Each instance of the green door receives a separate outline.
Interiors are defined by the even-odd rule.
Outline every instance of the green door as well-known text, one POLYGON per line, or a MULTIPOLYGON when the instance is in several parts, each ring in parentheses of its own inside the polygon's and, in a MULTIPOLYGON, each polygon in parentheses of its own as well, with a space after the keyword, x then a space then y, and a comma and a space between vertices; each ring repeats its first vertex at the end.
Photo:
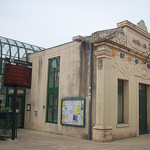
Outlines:
POLYGON ((147 133, 147 89, 146 85, 140 84, 139 87, 139 134, 143 134, 147 133))
MULTIPOLYGON (((18 119, 17 123, 17 127, 20 128, 24 128, 24 114, 25 100, 24 96, 17 96, 16 103, 16 107, 17 121, 18 119)), ((9 107, 11 107, 12 109, 13 105, 13 95, 9 95, 8 97, 9 101, 9 107)))

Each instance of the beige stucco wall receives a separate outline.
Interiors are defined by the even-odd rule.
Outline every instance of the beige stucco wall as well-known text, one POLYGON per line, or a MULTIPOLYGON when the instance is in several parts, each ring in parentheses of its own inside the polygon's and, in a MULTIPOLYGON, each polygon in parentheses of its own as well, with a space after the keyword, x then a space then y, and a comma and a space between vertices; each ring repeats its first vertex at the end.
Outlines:
MULTIPOLYGON (((25 128, 29 128, 53 133, 73 136, 87 138, 88 130, 88 85, 89 81, 88 77, 89 67, 89 50, 86 48, 87 46, 81 42, 71 42, 57 47, 51 48, 41 52, 30 55, 29 60, 33 63, 32 70, 32 85, 31 90, 27 90, 26 95, 26 105, 31 103, 31 111, 25 111, 25 128), (53 57, 57 57, 60 56, 60 68, 59 89, 58 112, 58 123, 56 124, 50 123, 46 123, 46 103, 47 99, 48 67, 48 60, 53 57), (61 98, 86 98, 86 108, 85 123, 85 127, 79 127, 63 126, 60 124, 61 104, 61 98), (37 116, 35 115, 35 111, 37 111, 37 116)), ((94 114, 94 108, 93 110, 93 116, 94 114)), ((95 106, 93 104, 93 109, 95 106)), ((93 119, 94 122, 94 116, 93 119)))
MULTIPOLYGON (((97 83, 96 90, 96 123, 93 129, 93 139, 97 141, 111 141, 115 139, 125 138, 128 137, 135 136, 139 135, 139 83, 146 84, 147 86, 147 114, 149 111, 150 96, 149 98, 150 90, 149 92, 150 84, 150 69, 147 68, 147 64, 142 64, 142 60, 149 62, 145 54, 146 50, 149 50, 149 41, 150 39, 139 32, 127 27, 121 29, 124 31, 124 37, 121 35, 116 35, 114 41, 124 46, 120 46, 111 43, 105 42, 97 42, 95 39, 96 43, 93 45, 96 47, 95 54, 97 61, 97 71, 96 69, 97 74, 96 79, 97 83), (120 124, 117 123, 118 89, 118 79, 125 80, 126 85, 125 89, 124 106, 124 123, 120 124), (137 45, 137 44, 133 42, 133 39, 140 41, 141 45, 137 45), (125 56, 125 58, 120 58, 120 53, 123 53, 125 56), (138 64, 135 63, 135 59, 139 60, 138 64), (130 62, 127 57, 131 57, 132 59, 130 62), (144 42, 146 44, 146 48, 143 47, 144 42), (116 54, 114 56, 113 53, 115 50, 116 54), (126 39, 125 42, 122 40, 126 39), (124 47, 128 47, 127 49, 124 47)), ((106 33, 96 33, 96 36, 102 37, 102 34, 106 33)), ((149 131, 149 124, 150 120, 147 116, 147 122, 148 120, 147 126, 149 131)))
MULTIPOLYGON (((150 121, 149 117, 150 105, 150 69, 146 68, 148 63, 150 64, 146 51, 149 50, 150 35, 139 28, 127 22, 119 24, 118 28, 95 33, 91 36, 93 44, 93 58, 92 81, 92 139, 98 141, 107 141, 139 135, 139 83, 146 84, 147 86, 147 127, 150 132, 150 121), (118 103, 118 79, 125 80, 124 115, 124 123, 120 124, 117 123, 118 103), (125 58, 120 58, 120 53, 124 54, 125 58), (135 63, 135 59, 139 60, 138 64, 135 63), (127 57, 132 57, 130 62, 127 57), (145 61, 147 64, 143 64, 142 61, 145 61), (146 43, 146 47, 142 46, 146 43), (100 40, 104 38, 104 41, 100 40), (116 52, 114 56, 114 51, 116 52)), ((88 97, 89 75, 89 42, 78 42, 74 41, 63 45, 48 49, 44 51, 30 55, 29 60, 33 63, 32 80, 32 88, 26 92, 26 105, 31 103, 31 111, 25 111, 25 128, 29 128, 53 133, 73 136, 78 137, 87 138, 88 132, 88 97), (47 91, 48 59, 60 56, 60 68, 59 91, 58 116, 58 124, 45 123, 46 111, 47 91), (62 126, 60 123, 61 99, 66 98, 74 98, 72 97, 81 98, 86 98, 86 104, 85 127, 80 127, 62 126), (35 111, 37 111, 37 116, 35 115, 35 111)))

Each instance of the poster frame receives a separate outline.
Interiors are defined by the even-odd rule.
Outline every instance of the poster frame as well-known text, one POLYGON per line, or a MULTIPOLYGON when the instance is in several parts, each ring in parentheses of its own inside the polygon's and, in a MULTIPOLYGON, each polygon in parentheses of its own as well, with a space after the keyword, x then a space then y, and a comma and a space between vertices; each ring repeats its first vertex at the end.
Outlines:
POLYGON ((86 99, 84 98, 63 98, 65 99, 61 99, 61 109, 60 122, 61 125, 72 126, 81 127, 85 127, 85 112, 86 106, 85 102, 86 104, 86 99), (79 125, 71 124, 62 123, 62 102, 65 101, 80 101, 83 100, 84 101, 84 105, 83 118, 83 125, 79 125))

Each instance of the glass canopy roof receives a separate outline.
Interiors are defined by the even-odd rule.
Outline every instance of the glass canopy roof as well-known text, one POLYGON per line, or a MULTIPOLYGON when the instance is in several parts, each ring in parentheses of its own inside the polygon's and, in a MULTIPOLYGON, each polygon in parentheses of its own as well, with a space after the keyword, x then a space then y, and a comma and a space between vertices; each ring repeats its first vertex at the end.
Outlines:
POLYGON ((10 39, 3 37, 0 36, 0 58, 13 58, 15 59, 27 61, 28 59, 28 54, 30 54, 41 51, 42 50, 44 50, 44 48, 32 45, 18 41, 10 39))
POLYGON ((3 37, 0 36, 0 100, 1 98, 1 94, 6 94, 6 87, 3 86, 4 67, 5 58, 8 57, 6 58, 11 58, 19 60, 28 61, 28 54, 30 54, 41 51, 42 50, 44 50, 44 48, 32 45, 18 41, 10 39, 3 37))

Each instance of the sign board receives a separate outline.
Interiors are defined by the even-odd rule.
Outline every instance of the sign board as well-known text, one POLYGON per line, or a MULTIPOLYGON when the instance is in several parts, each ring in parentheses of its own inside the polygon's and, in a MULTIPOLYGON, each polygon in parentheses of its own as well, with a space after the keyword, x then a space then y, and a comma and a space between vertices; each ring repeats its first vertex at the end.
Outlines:
POLYGON ((83 98, 72 98, 68 99, 62 99, 61 102, 61 124, 63 125, 78 126, 84 127, 85 125, 85 99, 83 98))
POLYGON ((24 66, 32 66, 32 63, 30 62, 19 60, 11 58, 5 58, 5 62, 6 61, 10 63, 14 63, 24 66))
POLYGON ((31 88, 31 78, 32 70, 31 68, 15 65, 9 64, 5 64, 5 69, 4 82, 4 86, 15 87, 31 88))

